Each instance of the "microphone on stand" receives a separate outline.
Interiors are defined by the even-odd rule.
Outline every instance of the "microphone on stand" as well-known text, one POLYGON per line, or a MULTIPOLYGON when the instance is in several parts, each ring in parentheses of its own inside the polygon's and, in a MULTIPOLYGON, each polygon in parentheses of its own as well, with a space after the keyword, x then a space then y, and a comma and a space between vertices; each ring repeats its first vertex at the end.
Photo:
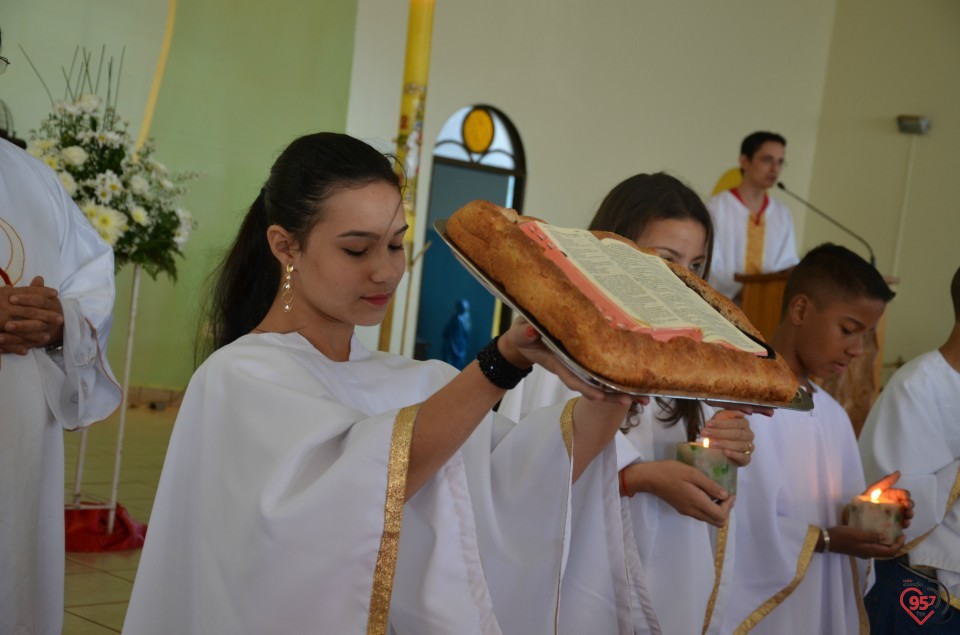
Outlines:
POLYGON ((775 186, 810 209, 822 217, 862 243, 867 248, 869 255, 869 261, 872 266, 876 267, 876 261, 874 253, 867 241, 857 234, 837 221, 833 218, 787 188, 783 183, 778 181, 775 186))

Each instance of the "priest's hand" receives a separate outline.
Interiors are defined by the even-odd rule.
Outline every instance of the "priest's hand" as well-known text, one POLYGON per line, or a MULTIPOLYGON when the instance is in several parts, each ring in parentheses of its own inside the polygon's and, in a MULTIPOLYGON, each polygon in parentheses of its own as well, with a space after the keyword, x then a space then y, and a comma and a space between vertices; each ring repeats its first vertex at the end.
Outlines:
POLYGON ((908 490, 892 487, 900 478, 900 471, 894 471, 868 487, 862 494, 868 496, 874 489, 881 489, 884 493, 884 502, 899 502, 901 505, 901 524, 903 528, 909 527, 914 516, 914 503, 908 490))
MULTIPOLYGON (((850 526, 843 525, 832 527, 827 530, 830 536, 830 552, 844 554, 866 559, 871 558, 894 558, 904 546, 905 538, 902 534, 893 544, 883 544, 883 534, 875 531, 857 529, 850 526)), ((822 538, 818 540, 817 551, 823 551, 822 538)))
POLYGON ((735 499, 730 493, 696 469, 690 466, 674 460, 664 460, 631 464, 623 469, 622 482, 627 490, 623 495, 631 495, 639 492, 652 494, 663 500, 680 513, 721 528, 726 524, 735 499))
POLYGON ((733 410, 720 410, 712 418, 706 422, 702 431, 702 436, 709 438, 711 448, 722 449, 725 456, 742 468, 750 463, 754 447, 753 441, 754 435, 746 418, 741 412, 733 410))
POLYGON ((37 275, 27 287, 0 287, 0 353, 12 353, 25 356, 30 348, 55 345, 62 342, 63 330, 63 311, 56 289, 45 287, 43 278, 37 275))

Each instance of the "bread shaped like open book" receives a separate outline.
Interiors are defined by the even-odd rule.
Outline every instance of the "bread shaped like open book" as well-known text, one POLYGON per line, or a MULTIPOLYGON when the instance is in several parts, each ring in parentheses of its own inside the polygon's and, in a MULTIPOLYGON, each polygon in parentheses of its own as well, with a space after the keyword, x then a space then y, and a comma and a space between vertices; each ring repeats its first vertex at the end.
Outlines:
POLYGON ((448 237, 485 275, 501 286, 511 299, 538 322, 584 368, 611 381, 640 391, 685 393, 756 402, 787 403, 794 398, 799 384, 786 363, 762 344, 762 337, 738 307, 690 272, 637 247, 630 241, 611 233, 559 228, 484 201, 473 201, 454 213, 445 225, 448 237))

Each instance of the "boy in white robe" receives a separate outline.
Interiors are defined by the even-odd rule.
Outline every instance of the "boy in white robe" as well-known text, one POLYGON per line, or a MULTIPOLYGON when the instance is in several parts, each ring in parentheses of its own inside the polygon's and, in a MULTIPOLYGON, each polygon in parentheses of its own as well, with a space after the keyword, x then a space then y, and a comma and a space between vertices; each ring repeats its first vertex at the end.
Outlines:
POLYGON ((77 429, 107 417, 118 406, 121 394, 105 358, 114 298, 114 265, 112 249, 100 239, 48 166, 6 141, 0 139, 0 511, 0 633, 59 634, 62 628, 64 591, 63 431, 77 429))
POLYGON ((866 600, 877 633, 894 632, 894 628, 920 628, 913 616, 900 607, 899 597, 905 588, 923 586, 926 594, 937 594, 937 585, 928 583, 924 577, 933 578, 946 587, 950 595, 932 608, 933 615, 918 614, 915 618, 924 620, 922 632, 957 632, 960 626, 960 505, 956 502, 960 496, 960 272, 959 268, 952 278, 951 293, 955 321, 948 339, 940 348, 921 355, 898 370, 886 385, 869 413, 859 443, 867 479, 894 470, 901 472, 901 485, 909 489, 916 504, 914 520, 906 531, 906 541, 901 560, 915 570, 904 569, 898 561, 877 561, 877 584, 866 600))
MULTIPOLYGON (((752 466, 740 474, 738 485, 738 527, 730 604, 724 618, 722 633, 766 633, 777 635, 820 633, 840 635, 866 632, 867 622, 861 598, 871 581, 868 557, 891 557, 903 544, 902 537, 892 545, 881 544, 881 534, 843 526, 843 509, 850 499, 864 491, 864 480, 852 426, 842 407, 825 391, 815 386, 809 378, 843 372, 852 359, 862 354, 864 337, 875 327, 893 294, 877 271, 856 254, 842 247, 826 244, 811 250, 792 272, 785 291, 783 316, 771 343, 808 391, 812 391, 815 407, 809 412, 778 410, 770 420, 751 420, 757 451, 752 466)), ((897 480, 895 474, 876 484, 902 502, 906 525, 911 515, 909 493, 888 488, 897 480)))

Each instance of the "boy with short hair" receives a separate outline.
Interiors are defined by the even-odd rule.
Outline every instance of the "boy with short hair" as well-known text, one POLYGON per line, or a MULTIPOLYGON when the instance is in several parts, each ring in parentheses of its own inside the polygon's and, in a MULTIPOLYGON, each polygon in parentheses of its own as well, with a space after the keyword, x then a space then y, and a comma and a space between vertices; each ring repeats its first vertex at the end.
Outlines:
MULTIPOLYGON (((779 409, 771 419, 752 417, 756 448, 751 468, 741 472, 738 487, 738 518, 731 600, 721 631, 725 633, 768 633, 776 635, 822 633, 836 635, 865 632, 867 625, 861 596, 870 583, 869 558, 894 556, 903 544, 902 537, 891 545, 881 544, 882 535, 842 525, 843 506, 866 489, 852 424, 842 406, 810 379, 843 372, 852 360, 862 354, 864 337, 875 328, 893 294, 878 272, 860 257, 843 247, 825 244, 810 251, 792 272, 785 289, 782 320, 770 343, 812 395, 815 406, 809 413, 779 409)), ((909 524, 911 502, 907 491, 890 489, 890 493, 903 504, 904 525, 909 524)), ((894 473, 873 486, 888 490, 898 477, 894 473)))
POLYGON ((954 321, 950 334, 943 345, 916 358, 897 371, 889 381, 869 414, 859 443, 867 477, 897 468, 903 475, 903 484, 910 486, 915 498, 917 514, 908 532, 901 559, 877 563, 877 584, 865 602, 876 633, 904 632, 923 619, 923 633, 956 633, 960 626, 960 472, 960 272, 959 268, 952 278, 951 291, 954 321), (951 608, 942 603, 932 607, 934 615, 908 613, 900 607, 900 596, 909 587, 928 597, 942 590, 929 579, 934 579, 949 590, 951 608))

